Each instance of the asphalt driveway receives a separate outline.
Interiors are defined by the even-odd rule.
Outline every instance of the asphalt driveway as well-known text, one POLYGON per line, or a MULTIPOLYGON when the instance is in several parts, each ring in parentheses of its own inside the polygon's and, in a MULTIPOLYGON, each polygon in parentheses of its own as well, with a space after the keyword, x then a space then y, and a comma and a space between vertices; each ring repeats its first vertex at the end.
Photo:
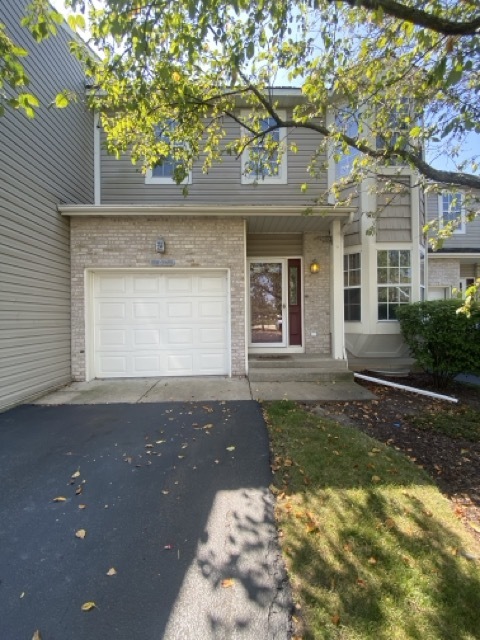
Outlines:
POLYGON ((268 489, 271 480, 267 434, 259 405, 252 401, 225 402, 39 406, 28 405, 0 414, 0 638, 7 640, 30 640, 37 628, 43 640, 131 640, 288 639, 290 599, 276 539, 272 499, 268 489), (89 612, 80 609, 88 601, 96 604, 89 612))

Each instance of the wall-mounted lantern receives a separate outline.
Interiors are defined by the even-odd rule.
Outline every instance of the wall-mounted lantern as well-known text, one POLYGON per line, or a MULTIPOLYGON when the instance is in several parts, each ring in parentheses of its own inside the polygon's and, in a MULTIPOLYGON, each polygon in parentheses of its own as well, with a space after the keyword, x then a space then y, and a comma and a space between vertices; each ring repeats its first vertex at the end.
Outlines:
POLYGON ((317 260, 318 259, 315 259, 311 262, 310 267, 310 272, 313 274, 315 274, 319 273, 320 269, 320 265, 317 260))
POLYGON ((157 253, 164 253, 165 251, 165 242, 163 238, 159 238, 156 242, 155 249, 157 253))

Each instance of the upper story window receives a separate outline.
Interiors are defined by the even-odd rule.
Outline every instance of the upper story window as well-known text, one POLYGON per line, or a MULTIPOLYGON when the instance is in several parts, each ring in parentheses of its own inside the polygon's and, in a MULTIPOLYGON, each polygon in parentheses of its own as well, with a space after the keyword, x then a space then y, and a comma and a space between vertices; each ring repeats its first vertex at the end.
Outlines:
POLYGON ((461 234, 465 234, 465 215, 463 195, 459 192, 442 192, 439 196, 439 215, 440 229, 453 222, 455 227, 452 233, 461 234))
MULTIPOLYGON (((352 138, 357 138, 359 133, 358 128, 358 115, 350 110, 344 110, 336 114, 335 120, 336 128, 341 131, 346 135, 352 138)), ((340 156, 335 166, 335 175, 336 179, 340 179, 349 175, 353 167, 355 158, 360 155, 360 151, 353 147, 349 147, 349 151, 348 154, 339 149, 340 156)))
MULTIPOLYGON (((174 121, 169 121, 164 127, 156 127, 155 133, 157 141, 169 146, 169 151, 154 167, 147 169, 145 180, 145 184, 176 184, 175 176, 182 177, 183 165, 181 154, 185 147, 185 143, 172 140, 172 134, 174 131, 175 125, 174 121)), ((191 172, 187 172, 186 177, 182 180, 180 184, 191 184, 192 180, 191 172)))
POLYGON ((411 254, 410 250, 379 250, 377 253, 377 284, 378 306, 378 320, 396 320, 396 310, 401 305, 410 303, 411 297, 412 270, 411 267, 411 254))
MULTIPOLYGON (((242 184, 262 183, 287 184, 287 160, 286 133, 284 128, 270 130, 266 135, 256 138, 243 152, 241 158, 241 180, 242 184)), ((260 119, 259 124, 262 131, 267 131, 271 127, 275 126, 275 120, 270 117, 260 119)), ((286 113, 279 110, 278 114, 282 119, 286 119, 286 113)), ((245 135, 250 135, 245 130, 245 135)))
POLYGON ((344 254, 344 317, 345 321, 361 321, 361 253, 344 254))

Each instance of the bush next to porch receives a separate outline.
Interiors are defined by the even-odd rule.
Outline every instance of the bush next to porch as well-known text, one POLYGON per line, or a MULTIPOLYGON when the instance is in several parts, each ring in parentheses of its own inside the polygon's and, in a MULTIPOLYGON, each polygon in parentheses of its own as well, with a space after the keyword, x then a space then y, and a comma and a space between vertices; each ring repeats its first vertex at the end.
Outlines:
POLYGON ((457 310, 463 305, 461 299, 426 301, 400 306, 396 313, 400 323, 402 334, 416 362, 432 375, 436 388, 445 388, 458 373, 480 373, 480 307, 472 308, 470 316, 457 310))

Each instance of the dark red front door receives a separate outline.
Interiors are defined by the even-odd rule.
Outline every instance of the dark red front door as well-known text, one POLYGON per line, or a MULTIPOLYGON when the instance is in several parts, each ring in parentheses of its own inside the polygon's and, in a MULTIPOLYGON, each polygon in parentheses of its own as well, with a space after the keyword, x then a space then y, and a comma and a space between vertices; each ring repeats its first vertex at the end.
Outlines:
POLYGON ((302 288, 301 279, 301 259, 288 259, 288 302, 289 324, 289 346, 302 346, 302 337, 301 292, 302 288))

